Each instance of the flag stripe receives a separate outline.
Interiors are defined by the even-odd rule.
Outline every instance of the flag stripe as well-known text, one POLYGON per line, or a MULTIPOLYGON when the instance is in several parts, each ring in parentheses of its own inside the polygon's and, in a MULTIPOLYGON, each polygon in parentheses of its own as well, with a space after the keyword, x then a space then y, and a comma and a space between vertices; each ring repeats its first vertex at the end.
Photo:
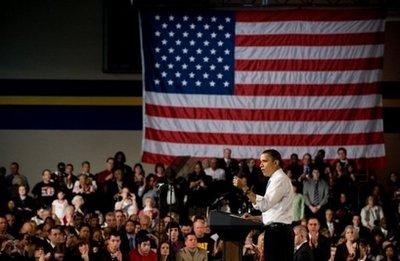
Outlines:
POLYGON ((270 59, 260 60, 241 60, 239 59, 235 60, 235 69, 238 71, 333 71, 356 70, 369 70, 378 69, 382 68, 383 63, 383 59, 379 57, 380 58, 369 58, 351 59, 329 60, 297 60, 287 59, 274 60, 270 59))
MULTIPOLYGON (((190 155, 194 157, 216 157, 216 155, 221 155, 224 148, 229 147, 235 154, 231 155, 236 158, 257 158, 261 152, 265 150, 266 146, 242 146, 226 144, 218 145, 220 144, 199 144, 177 143, 169 143, 146 139, 145 142, 145 151, 153 153, 162 153, 171 156, 190 155)), ((349 158, 377 157, 381 157, 385 155, 384 144, 371 144, 365 145, 352 145, 346 146, 349 158)), ((284 159, 288 159, 292 153, 296 153, 299 155, 304 155, 305 153, 309 153, 313 155, 322 147, 320 146, 269 146, 279 151, 284 159)), ((326 159, 336 158, 338 146, 324 146, 326 153, 326 159)))
POLYGON ((305 21, 301 23, 297 21, 279 22, 237 22, 235 30, 236 35, 247 35, 276 34, 280 35, 285 34, 342 34, 367 33, 380 32, 384 30, 384 24, 383 20, 362 20, 358 21, 342 21, 326 22, 322 21, 310 22, 305 21))
POLYGON ((235 84, 235 95, 258 96, 332 96, 355 95, 361 95, 380 94, 380 88, 378 83, 362 83, 360 84, 344 84, 340 85, 334 84, 313 85, 287 84, 278 84, 274 85, 268 84, 235 84))
POLYGON ((252 11, 244 11, 236 13, 236 22, 274 22, 281 21, 279 22, 288 21, 331 21, 335 22, 342 21, 365 20, 372 20, 381 19, 385 16, 383 12, 378 12, 372 9, 340 9, 336 10, 328 9, 313 10, 309 9, 295 9, 291 10, 274 10, 252 11))
POLYGON ((212 133, 237 133, 260 134, 315 134, 342 134, 377 132, 383 132, 383 122, 381 119, 373 120, 339 121, 264 121, 247 121, 215 120, 203 120, 167 118, 148 116, 146 118, 145 127, 149 127, 160 130, 194 132, 208 132, 213 129, 212 133))
POLYGON ((346 46, 282 46, 256 47, 252 46, 248 47, 235 47, 235 59, 243 60, 264 59, 298 59, 307 60, 309 59, 314 60, 325 59, 329 60, 370 58, 375 57, 383 57, 384 45, 382 44, 378 44, 376 45, 346 46))
POLYGON ((360 70, 356 71, 282 71, 235 71, 235 84, 258 84, 262 83, 281 84, 336 84, 359 83, 370 83, 379 81, 381 70, 360 70))
POLYGON ((145 133, 145 138, 147 139, 173 143, 204 144, 218 144, 222 145, 227 144, 231 145, 252 146, 347 146, 352 145, 375 144, 384 143, 383 137, 380 132, 367 133, 345 134, 327 134, 323 135, 313 134, 276 134, 272 135, 266 134, 251 134, 229 133, 217 133, 211 134, 203 132, 168 131, 162 130, 158 130, 151 128, 146 128, 145 133))
POLYGON ((364 45, 372 45, 384 43, 384 32, 378 33, 365 33, 343 34, 318 35, 314 34, 289 34, 269 35, 265 34, 255 35, 236 35, 235 40, 235 45, 238 46, 319 46, 364 45))
MULTIPOLYGON (((176 159, 176 156, 171 156, 163 154, 156 153, 152 153, 145 151, 143 153, 142 161, 154 164, 161 162, 164 162, 165 164, 169 164, 173 162, 174 159, 176 159)), ((382 157, 378 157, 362 158, 357 159, 357 161, 358 165, 362 165, 372 169, 376 168, 380 168, 385 164, 386 160, 386 159, 383 155, 382 157)), ((334 158, 327 159, 327 162, 334 163, 336 159, 336 157, 332 157, 334 158)), ((291 159, 287 158, 283 160, 285 165, 289 164, 291 159)), ((206 159, 210 159, 214 157, 197 157, 197 159, 201 160, 206 159)), ((257 159, 258 159, 258 156, 253 157, 257 159)), ((245 158, 243 159, 247 159, 249 158, 245 158)), ((191 155, 186 155, 189 156, 191 155)))
POLYGON ((297 110, 295 109, 309 110, 332 109, 372 108, 381 103, 381 96, 373 95, 345 96, 340 97, 336 96, 329 96, 317 97, 313 96, 309 97, 305 96, 299 97, 273 96, 274 97, 244 96, 218 95, 184 94, 174 94, 150 92, 146 92, 145 102, 149 104, 165 106, 169 106, 172 104, 177 107, 219 108, 234 108, 259 109, 266 108, 274 110, 278 109, 297 110))

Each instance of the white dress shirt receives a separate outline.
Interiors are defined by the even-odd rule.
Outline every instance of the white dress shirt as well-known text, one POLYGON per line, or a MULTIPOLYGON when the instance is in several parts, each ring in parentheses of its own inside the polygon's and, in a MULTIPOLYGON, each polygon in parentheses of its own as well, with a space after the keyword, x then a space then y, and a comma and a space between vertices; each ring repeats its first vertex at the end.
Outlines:
POLYGON ((221 168, 218 168, 214 170, 211 167, 204 170, 206 175, 211 176, 213 180, 225 180, 225 170, 221 168))
POLYGON ((252 205, 256 209, 262 211, 262 222, 266 225, 276 222, 280 223, 291 224, 293 220, 293 210, 292 206, 294 197, 294 194, 291 182, 287 176, 281 168, 272 174, 268 183, 266 191, 264 196, 256 195, 256 203, 252 205))

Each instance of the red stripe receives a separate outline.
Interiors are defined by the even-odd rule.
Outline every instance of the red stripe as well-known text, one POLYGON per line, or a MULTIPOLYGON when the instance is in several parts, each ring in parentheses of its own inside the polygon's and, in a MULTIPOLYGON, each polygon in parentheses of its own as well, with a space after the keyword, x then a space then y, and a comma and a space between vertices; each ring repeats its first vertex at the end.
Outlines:
POLYGON ((381 69, 383 65, 383 58, 379 57, 380 58, 371 58, 349 59, 337 59, 325 60, 294 60, 296 59, 285 60, 235 60, 235 70, 238 71, 335 71, 358 70, 366 70, 381 69))
POLYGON ((381 10, 365 9, 339 9, 335 10, 329 9, 295 9, 291 10, 273 10, 251 11, 241 11, 236 13, 236 22, 256 22, 279 21, 346 21, 361 20, 382 19, 385 17, 385 13, 381 10))
MULTIPOLYGON (((386 158, 384 157, 377 157, 373 158, 364 158, 356 159, 356 163, 357 167, 360 170, 375 169, 381 169, 385 167, 386 165, 386 158)), ((144 151, 142 157, 142 162, 153 164, 160 162, 167 165, 171 164, 177 157, 168 155, 151 153, 151 152, 144 151)), ((206 157, 200 158, 193 157, 192 160, 202 160, 207 159, 206 157)), ((291 159, 284 159, 284 161, 285 165, 289 164, 290 160, 291 159)), ((332 164, 337 160, 335 159, 328 159, 327 161, 331 163, 332 164)))
POLYGON ((151 140, 155 140, 164 142, 179 143, 204 144, 218 144, 222 145, 226 144, 235 145, 262 146, 337 146, 375 144, 384 143, 382 132, 372 133, 342 134, 327 134, 323 135, 315 134, 306 135, 294 134, 269 135, 261 134, 249 134, 215 133, 208 133, 173 131, 158 130, 151 128, 146 128, 145 133, 145 138, 151 140))
POLYGON ((281 34, 275 35, 271 34, 265 35, 236 35, 235 40, 236 46, 336 46, 347 45, 345 46, 353 45, 384 44, 384 32, 377 32, 375 33, 366 33, 344 34, 325 34, 321 35, 315 34, 312 35, 308 34, 281 34))
POLYGON ((258 96, 331 96, 354 95, 363 95, 376 94, 380 93, 380 88, 379 83, 363 83, 361 84, 344 84, 338 85, 334 84, 316 85, 287 84, 277 85, 255 84, 235 84, 235 95, 258 96))
POLYGON ((171 118, 192 119, 234 120, 237 121, 332 121, 363 120, 382 119, 382 108, 380 107, 375 108, 343 109, 321 110, 316 110, 312 111, 308 110, 264 110, 260 109, 256 110, 248 109, 200 108, 162 106, 147 104, 145 106, 147 116, 151 116, 171 118))

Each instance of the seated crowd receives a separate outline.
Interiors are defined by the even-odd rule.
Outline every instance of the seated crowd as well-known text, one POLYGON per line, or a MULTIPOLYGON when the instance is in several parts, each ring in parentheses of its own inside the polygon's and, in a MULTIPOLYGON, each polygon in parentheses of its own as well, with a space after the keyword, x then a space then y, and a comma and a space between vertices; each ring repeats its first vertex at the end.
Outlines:
MULTIPOLYGON (((183 260, 223 260, 223 242, 218 234, 211 230, 208 224, 208 210, 217 209, 239 215, 250 213, 255 217, 259 214, 241 191, 232 185, 233 176, 240 176, 255 193, 264 195, 268 181, 257 165, 257 160, 251 159, 238 161, 232 158, 230 149, 224 149, 223 157, 198 161, 191 172, 178 177, 173 168, 166 168, 162 163, 156 164, 154 172, 146 175, 142 165, 138 163, 131 167, 127 165, 124 153, 120 152, 107 159, 105 169, 97 174, 92 174, 90 162, 84 161, 78 174, 74 174, 74 165, 60 162, 55 172, 45 168, 41 175, 42 180, 30 189, 29 180, 19 172, 19 163, 11 163, 8 174, 5 169, 1 167, 0 180, 0 260, 183 260)), ((345 148, 338 148, 338 160, 332 163, 325 160, 325 152, 321 149, 314 158, 308 153, 300 160, 297 154, 293 154, 283 169, 292 180, 295 197, 293 204, 295 245, 294 254, 295 260, 399 260, 400 180, 397 173, 391 173, 388 184, 383 185, 372 175, 361 175, 353 161, 348 159, 345 148)), ((263 260, 263 230, 252 230, 243 242, 242 260, 263 260)))

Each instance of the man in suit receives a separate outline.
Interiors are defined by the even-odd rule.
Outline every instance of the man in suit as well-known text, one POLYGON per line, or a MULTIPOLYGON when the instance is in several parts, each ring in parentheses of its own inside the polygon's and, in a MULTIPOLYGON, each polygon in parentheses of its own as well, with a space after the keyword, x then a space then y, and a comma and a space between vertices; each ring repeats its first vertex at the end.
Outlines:
POLYGON ((128 253, 136 247, 136 240, 137 234, 140 229, 140 223, 136 221, 131 220, 127 220, 124 229, 125 227, 124 232, 121 233, 121 243, 120 248, 122 252, 128 253))
POLYGON ((312 179, 309 180, 305 182, 304 181, 303 194, 307 208, 306 209, 307 216, 311 216, 315 217, 315 216, 322 220, 324 212, 324 206, 328 203, 329 189, 328 185, 325 180, 320 178, 320 170, 316 168, 312 170, 312 179))
POLYGON ((328 238, 319 233, 320 225, 320 224, 317 218, 310 218, 308 221, 307 226, 309 234, 309 244, 312 250, 314 258, 314 260, 322 261, 326 261, 329 260, 330 256, 330 246, 328 238))
POLYGON ((185 248, 181 249, 178 253, 176 257, 176 261, 183 261, 187 260, 198 261, 207 261, 208 259, 206 250, 201 249, 197 247, 197 239, 195 233, 191 233, 186 236, 185 243, 185 248))
POLYGON ((295 247, 294 252, 294 261, 312 261, 314 260, 313 255, 313 253, 308 243, 308 234, 307 229, 303 226, 300 225, 293 228, 295 237, 294 238, 294 243, 295 247))
POLYGON ((339 238, 340 237, 341 229, 339 223, 335 220, 334 219, 334 215, 332 210, 331 209, 327 209, 325 212, 325 220, 321 227, 329 232, 329 240, 331 244, 335 244, 339 238))
POLYGON ((220 161, 219 167, 224 169, 225 171, 225 176, 228 183, 230 184, 232 180, 234 175, 237 174, 238 170, 238 161, 234 159, 231 157, 232 153, 231 149, 229 148, 225 148, 223 151, 223 157, 220 161))

